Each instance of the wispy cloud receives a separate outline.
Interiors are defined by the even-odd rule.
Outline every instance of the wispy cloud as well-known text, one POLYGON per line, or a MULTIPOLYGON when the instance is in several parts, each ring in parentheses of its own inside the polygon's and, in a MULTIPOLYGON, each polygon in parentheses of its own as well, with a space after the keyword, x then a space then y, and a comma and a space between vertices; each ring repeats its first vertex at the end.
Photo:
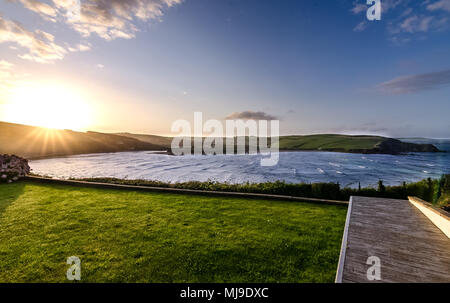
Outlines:
POLYGON ((367 21, 363 21, 361 22, 357 25, 355 26, 353 30, 356 32, 361 32, 365 30, 368 24, 368 22, 367 21))
POLYGON ((49 21, 55 22, 56 20, 53 18, 57 16, 57 11, 55 8, 48 4, 41 1, 35 0, 19 0, 23 5, 26 8, 34 12, 39 14, 40 16, 49 21))
POLYGON ((435 17, 431 16, 424 16, 420 18, 417 16, 413 16, 406 18, 400 25, 400 29, 406 32, 412 33, 419 32, 426 32, 430 29, 431 23, 435 17))
POLYGON ((24 78, 28 75, 24 74, 21 74, 15 71, 14 70, 15 65, 14 64, 4 60, 0 60, 0 95, 1 99, 5 94, 7 94, 9 89, 23 82, 24 78))
POLYGON ((355 14, 358 14, 367 11, 368 7, 366 4, 358 3, 359 2, 354 2, 351 11, 352 12, 355 14))
POLYGON ((14 43, 18 46, 26 50, 27 52, 19 55, 20 58, 41 63, 49 63, 63 58, 67 52, 64 47, 59 45, 54 42, 54 36, 51 34, 40 30, 36 30, 33 32, 29 31, 19 22, 8 20, 0 16, 0 43, 5 42, 14 43))
POLYGON ((380 90, 387 93, 396 94, 402 94, 413 93, 422 91, 427 90, 436 89, 441 87, 450 85, 450 69, 447 70, 436 72, 422 74, 399 77, 389 81, 382 83, 377 86, 380 90))
POLYGON ((275 116, 266 113, 261 111, 256 112, 252 111, 244 111, 242 112, 235 112, 227 116, 225 119, 230 120, 239 120, 237 119, 246 120, 275 120, 279 119, 275 116))
POLYGON ((76 52, 81 51, 79 52, 89 51, 91 49, 91 45, 89 44, 79 44, 74 47, 69 47, 68 50, 72 52, 76 52))
MULTIPOLYGON (((93 0, 89 1, 63 0, 40 1, 36 0, 17 0, 27 9, 39 15, 46 21, 66 23, 85 38, 95 34, 106 40, 113 40, 118 38, 129 39, 134 38, 139 30, 135 24, 138 21, 159 20, 164 14, 164 9, 171 7, 182 2, 182 0, 93 0)), ((38 30, 32 31, 28 30, 20 23, 14 20, 9 20, 0 15, 0 43, 6 42, 14 43, 21 48, 25 48, 28 52, 19 54, 20 58, 40 63, 52 63, 63 58, 68 52, 87 51, 91 49, 91 45, 87 43, 81 43, 75 46, 68 46, 64 47, 55 43, 55 38, 52 34, 38 30)))
POLYGON ((81 1, 81 6, 79 9, 79 16, 74 16, 73 13, 76 4, 76 0, 53 0, 55 7, 59 13, 64 16, 67 23, 86 38, 92 34, 96 34, 102 38, 108 40, 112 40, 118 38, 130 39, 135 37, 135 35, 138 30, 134 22, 135 20, 145 21, 161 18, 164 14, 164 9, 173 6, 182 2, 182 0, 103 0, 81 1))
POLYGON ((0 69, 3 70, 9 70, 15 65, 9 62, 4 60, 0 60, 0 69))
POLYGON ((431 11, 442 10, 449 12, 450 12, 450 0, 441 0, 434 3, 430 4, 427 5, 427 9, 431 11))

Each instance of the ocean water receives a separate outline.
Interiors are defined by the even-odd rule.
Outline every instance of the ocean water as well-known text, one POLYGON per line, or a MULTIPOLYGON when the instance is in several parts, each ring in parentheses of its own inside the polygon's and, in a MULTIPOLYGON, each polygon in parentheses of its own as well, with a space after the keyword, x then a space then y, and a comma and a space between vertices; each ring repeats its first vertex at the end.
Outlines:
POLYGON ((34 173, 60 178, 113 177, 127 179, 136 179, 157 180, 166 182, 205 181, 211 180, 220 182, 239 183, 248 182, 252 183, 282 180, 291 183, 338 182, 343 186, 357 187, 359 182, 364 186, 375 186, 380 179, 387 185, 398 185, 404 181, 413 182, 430 177, 435 179, 444 173, 450 173, 450 153, 417 153, 405 155, 370 155, 324 152, 281 152, 278 165, 273 167, 262 167, 260 163, 261 155, 184 156, 179 157, 157 154, 150 152, 124 152, 122 153, 92 154, 30 161, 30 165, 34 173))

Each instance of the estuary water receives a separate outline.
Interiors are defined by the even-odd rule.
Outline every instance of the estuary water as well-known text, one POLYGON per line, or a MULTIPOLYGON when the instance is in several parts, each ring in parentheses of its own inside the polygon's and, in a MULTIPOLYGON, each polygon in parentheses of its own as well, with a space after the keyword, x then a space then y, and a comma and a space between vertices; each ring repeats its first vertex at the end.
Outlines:
MULTIPOLYGON (((111 177, 126 179, 138 179, 155 180, 167 182, 204 181, 213 181, 235 183, 242 183, 246 182, 255 183, 282 180, 290 183, 339 182, 342 186, 357 187, 359 182, 364 186, 375 186, 380 179, 387 185, 398 185, 404 181, 413 182, 430 177, 437 178, 444 173, 450 173, 450 153, 414 153, 406 155, 370 155, 324 152, 280 152, 279 164, 273 167, 262 167, 260 163, 261 155, 184 156, 177 157, 149 152, 123 152, 119 153, 78 155, 69 157, 29 161, 33 173, 64 179, 71 178, 111 177)), ((450 145, 441 145, 440 148, 450 149, 450 145)))

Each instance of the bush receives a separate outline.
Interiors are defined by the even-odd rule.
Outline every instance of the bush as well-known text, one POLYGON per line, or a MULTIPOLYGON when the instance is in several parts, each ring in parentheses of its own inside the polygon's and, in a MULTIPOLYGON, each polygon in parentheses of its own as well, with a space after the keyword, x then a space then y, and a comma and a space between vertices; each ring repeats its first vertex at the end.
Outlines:
POLYGON ((129 185, 186 189, 212 191, 235 192, 254 193, 295 196, 300 197, 348 201, 351 196, 361 196, 400 199, 407 199, 408 196, 415 196, 427 201, 442 204, 444 194, 450 201, 450 175, 447 175, 438 180, 427 179, 414 183, 404 183, 398 186, 385 186, 381 180, 380 181, 377 188, 361 188, 359 185, 357 189, 351 188, 340 188, 339 183, 305 183, 293 184, 282 181, 261 183, 246 183, 240 184, 220 183, 211 181, 205 182, 194 181, 179 183, 167 183, 158 181, 114 179, 110 178, 82 179, 82 181, 111 183, 129 185), (442 191, 442 195, 437 193, 442 191))

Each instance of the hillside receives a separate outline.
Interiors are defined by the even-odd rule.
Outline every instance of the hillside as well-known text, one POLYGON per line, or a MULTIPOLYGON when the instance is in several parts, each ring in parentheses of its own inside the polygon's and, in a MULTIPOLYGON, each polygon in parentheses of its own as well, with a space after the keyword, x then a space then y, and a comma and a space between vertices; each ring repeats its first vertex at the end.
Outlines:
MULTIPOLYGON (((284 136, 280 137, 280 151, 323 151, 374 154, 398 154, 412 152, 439 152, 440 150, 435 146, 431 144, 422 144, 409 142, 405 142, 395 139, 377 136, 356 136, 327 134, 321 135, 293 136, 284 136)), ((150 135, 141 135, 125 133, 120 133, 121 136, 126 136, 154 144, 160 145, 170 149, 172 138, 150 135)), ((246 137, 245 144, 246 151, 248 151, 248 137, 246 137)), ((235 149, 236 151, 237 138, 235 138, 235 149)), ((226 149, 226 144, 224 140, 224 153, 226 149)))
MULTIPOLYGON (((31 159, 38 158, 64 156, 78 154, 136 151, 168 151, 170 147, 172 138, 160 136, 133 134, 128 133, 112 134, 93 132, 79 132, 68 130, 51 130, 43 128, 10 123, 0 122, 0 154, 13 154, 31 159)), ((439 152, 438 148, 431 144, 420 144, 404 142, 395 139, 373 136, 361 136, 331 135, 285 136, 280 138, 280 151, 324 151, 358 153, 400 154, 410 152, 439 152)))
POLYGON ((164 147, 164 148, 169 149, 171 146, 172 139, 173 138, 154 135, 137 134, 125 133, 116 133, 116 135, 118 135, 136 139, 145 142, 164 147))
MULTIPOLYGON (((395 139, 377 136, 357 136, 328 134, 321 135, 291 136, 284 136, 280 137, 280 151, 320 151, 343 152, 353 153, 376 154, 398 154, 412 152, 439 152, 440 150, 435 146, 431 144, 422 144, 422 142, 405 142, 395 139)), ((120 133, 119 135, 137 139, 146 142, 163 146, 168 149, 170 149, 172 138, 152 135, 142 135, 126 133, 120 133)), ((246 149, 248 152, 248 136, 246 139, 246 149)), ((227 149, 224 141, 224 152, 227 149)))
POLYGON ((397 154, 411 152, 439 152, 438 148, 431 144, 419 144, 403 142, 399 140, 390 138, 375 136, 356 136, 342 135, 327 134, 323 135, 295 136, 280 137, 280 150, 289 151, 303 150, 316 151, 322 151, 345 152, 354 153, 377 154, 397 154))
POLYGON ((77 132, 69 130, 50 130, 43 128, 3 122, 0 122, 0 154, 13 154, 31 159, 37 158, 63 156, 77 154, 135 151, 151 150, 156 151, 165 150, 165 148, 158 145, 140 141, 136 139, 117 135, 92 132, 77 132))

